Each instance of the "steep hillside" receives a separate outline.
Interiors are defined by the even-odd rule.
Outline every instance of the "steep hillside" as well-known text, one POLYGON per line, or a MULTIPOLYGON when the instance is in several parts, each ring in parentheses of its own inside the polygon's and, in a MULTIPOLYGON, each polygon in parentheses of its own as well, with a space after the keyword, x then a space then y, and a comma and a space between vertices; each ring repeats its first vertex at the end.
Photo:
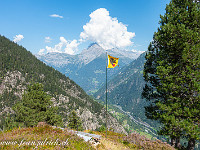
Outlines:
MULTIPOLYGON (((146 105, 146 101, 145 100, 141 98, 141 93, 143 89, 144 84, 143 75, 143 68, 145 60, 145 53, 142 53, 137 59, 132 62, 126 67, 125 67, 119 71, 119 73, 115 76, 113 78, 109 83, 108 81, 108 101, 110 104, 114 104, 118 106, 127 112, 130 112, 130 114, 138 119, 140 118, 144 121, 146 120, 144 106, 146 105)), ((99 90, 99 91, 94 94, 95 98, 99 99, 100 100, 105 100, 105 86, 99 90)))
MULTIPOLYGON (((96 43, 92 43, 88 48, 89 49, 84 49, 80 54, 76 55, 70 55, 62 53, 50 53, 43 55, 37 55, 38 60, 39 59, 48 65, 53 67, 67 76, 81 86, 87 93, 92 94, 100 88, 105 82, 105 74, 106 58, 106 54, 105 50, 96 43)), ((119 60, 120 67, 116 68, 116 69, 109 72, 108 77, 111 77, 119 71, 123 66, 128 64, 137 57, 135 53, 132 51, 121 51, 117 49, 108 50, 108 53, 113 56, 121 58, 119 60)))
MULTIPOLYGON (((0 119, 0 128, 2 128, 5 120, 5 115, 14 113, 12 107, 16 102, 22 98, 23 93, 27 87, 31 82, 38 82, 44 84, 44 90, 54 98, 50 99, 53 101, 55 105, 59 107, 59 113, 62 115, 65 125, 67 124, 67 117, 69 113, 72 109, 75 109, 83 122, 84 129, 95 129, 101 126, 101 124, 105 123, 105 112, 103 106, 96 102, 85 93, 81 87, 64 75, 40 61, 37 58, 24 48, 2 36, 0 36, 0 119)), ((109 115, 109 127, 114 129, 118 132, 124 131, 124 130, 113 117, 109 115)))

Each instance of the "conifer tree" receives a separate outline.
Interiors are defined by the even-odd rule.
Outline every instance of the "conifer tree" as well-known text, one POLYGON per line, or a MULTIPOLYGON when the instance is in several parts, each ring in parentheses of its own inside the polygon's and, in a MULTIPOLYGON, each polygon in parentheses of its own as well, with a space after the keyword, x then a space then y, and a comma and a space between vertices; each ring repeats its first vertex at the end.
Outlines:
POLYGON ((77 130, 83 130, 82 123, 80 119, 77 115, 76 111, 74 110, 73 109, 70 113, 69 117, 68 118, 68 123, 69 121, 68 126, 69 128, 77 130))
POLYGON ((142 94, 144 98, 151 101, 151 105, 146 108, 146 114, 148 118, 158 120, 163 123, 163 127, 159 134, 168 135, 172 138, 172 143, 176 142, 176 146, 180 148, 180 137, 184 136, 188 138, 188 145, 187 149, 194 149, 195 141, 200 139, 200 128, 199 126, 200 114, 200 63, 200 6, 199 1, 187 0, 180 1, 178 0, 172 0, 168 6, 167 4, 165 16, 161 16, 160 26, 154 35, 153 42, 149 45, 148 52, 146 56, 146 62, 144 68, 144 77, 146 84, 142 94))
POLYGON ((27 92, 25 92, 21 101, 14 105, 13 109, 15 112, 15 119, 17 122, 21 122, 24 123, 25 126, 34 126, 38 124, 38 122, 45 122, 51 125, 57 125, 62 126, 62 120, 61 116, 57 115, 57 107, 54 107, 52 101, 50 101, 51 97, 43 90, 43 85, 39 83, 35 83, 31 85, 28 88, 27 92))

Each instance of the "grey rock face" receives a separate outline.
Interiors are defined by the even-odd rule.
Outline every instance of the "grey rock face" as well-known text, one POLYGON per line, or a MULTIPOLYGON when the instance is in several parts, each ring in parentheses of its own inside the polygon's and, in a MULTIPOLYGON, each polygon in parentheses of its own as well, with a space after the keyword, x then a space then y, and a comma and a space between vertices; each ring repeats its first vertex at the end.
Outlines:
MULTIPOLYGON (((64 89, 66 93, 66 96, 65 94, 55 95, 51 99, 54 105, 58 107, 59 111, 59 112, 63 117, 64 123, 67 127, 68 122, 67 121, 67 117, 72 110, 72 109, 77 107, 78 105, 77 113, 83 123, 83 128, 88 130, 94 130, 100 127, 101 126, 100 122, 104 122, 105 120, 103 116, 104 116, 104 111, 102 108, 101 112, 95 113, 88 109, 88 108, 92 106, 92 103, 84 98, 81 98, 81 91, 79 91, 77 87, 71 83, 71 80, 60 80, 61 84, 62 82, 63 88, 66 84, 71 85, 70 88, 64 88, 64 89), (82 102, 87 105, 81 105, 78 103, 82 102), (75 101, 73 100, 78 99, 75 101)), ((22 99, 22 96, 26 88, 29 83, 26 83, 26 77, 22 75, 22 73, 18 71, 14 71, 12 72, 8 72, 1 82, 0 87, 0 96, 4 94, 6 91, 11 93, 14 89, 14 94, 19 100, 22 99)), ((1 118, 7 114, 13 114, 14 112, 12 109, 13 104, 17 102, 15 100, 11 102, 9 102, 1 101, 0 106, 0 117, 1 118)), ((119 132, 124 131, 124 133, 126 133, 122 126, 113 118, 109 115, 110 124, 109 122, 110 125, 116 132, 121 131, 119 132)), ((40 77, 44 78, 46 76, 44 75, 40 75, 40 77)), ((51 92, 46 92, 51 95, 51 92)), ((1 119, 0 119, 0 123, 1 123, 1 119)))

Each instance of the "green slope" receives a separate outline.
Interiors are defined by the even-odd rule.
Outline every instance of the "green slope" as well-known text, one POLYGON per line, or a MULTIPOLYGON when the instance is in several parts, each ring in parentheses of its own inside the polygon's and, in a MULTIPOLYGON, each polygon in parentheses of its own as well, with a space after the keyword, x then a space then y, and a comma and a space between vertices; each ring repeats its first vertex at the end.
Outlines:
MULTIPOLYGON (((120 70, 118 74, 109 82, 108 83, 108 102, 111 104, 115 104, 121 106, 123 110, 129 111, 130 112, 135 116, 140 117, 144 117, 144 107, 146 104, 145 100, 141 99, 141 92, 143 88, 144 85, 143 74, 142 72, 145 59, 145 57, 144 59, 145 53, 143 53, 140 57, 132 62, 127 66, 120 70)), ((95 98, 102 100, 106 99, 105 98, 105 86, 98 91, 94 94, 95 98)))
MULTIPOLYGON (((143 68, 145 60, 145 54, 147 53, 142 53, 137 59, 133 61, 127 66, 126 66, 120 70, 118 74, 111 79, 108 83, 108 103, 114 105, 121 107, 123 111, 127 112, 136 119, 141 121, 146 122, 152 126, 156 127, 157 123, 146 118, 145 113, 145 108, 144 108, 147 104, 146 100, 141 98, 141 94, 145 83, 143 79, 143 68)), ((105 86, 104 86, 94 94, 94 97, 100 101, 104 102, 105 98, 105 86)))

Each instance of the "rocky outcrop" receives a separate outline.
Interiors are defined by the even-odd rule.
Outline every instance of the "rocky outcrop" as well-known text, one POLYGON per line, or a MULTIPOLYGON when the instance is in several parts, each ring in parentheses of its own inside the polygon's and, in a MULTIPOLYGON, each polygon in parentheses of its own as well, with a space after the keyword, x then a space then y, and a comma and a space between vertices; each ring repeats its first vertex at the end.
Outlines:
POLYGON ((77 113, 82 121, 83 123, 83 127, 87 130, 94 130, 100 127, 100 126, 99 122, 97 118, 98 116, 94 114, 93 114, 87 109, 83 109, 81 113, 80 110, 80 108, 77 112, 77 113))
MULTIPOLYGON (((93 109, 88 109, 92 106, 92 102, 87 100, 85 97, 81 98, 81 92, 74 83, 70 80, 60 80, 61 85, 62 83, 62 87, 66 94, 52 94, 50 91, 46 92, 52 96, 51 100, 53 103, 55 107, 56 105, 59 109, 59 113, 63 116, 64 123, 66 127, 68 123, 67 117, 72 110, 72 109, 76 109, 76 111, 81 120, 82 120, 83 128, 88 130, 94 130, 100 127, 102 123, 106 122, 105 116, 105 112, 103 108, 101 111, 102 112, 94 113, 96 111, 90 111, 93 109), (81 104, 79 103, 83 104, 85 105, 79 105, 81 104)), ((2 118, 8 114, 13 114, 12 106, 16 103, 16 100, 18 100, 22 99, 22 96, 26 88, 29 83, 27 82, 26 81, 26 76, 23 76, 21 72, 17 71, 13 71, 11 72, 7 72, 5 76, 2 78, 0 78, 1 82, 0 87, 0 96, 4 97, 6 93, 12 95, 13 93, 16 98, 12 102, 4 100, 0 102, 0 118, 2 118)), ((108 124, 108 128, 112 128, 115 132, 121 132, 126 133, 126 132, 123 128, 116 120, 116 119, 109 115, 108 114, 109 119, 108 124)), ((42 74, 41 73, 40 78, 44 79, 46 75, 42 74)), ((0 119, 0 123, 1 123, 1 119, 0 119)))
POLYGON ((6 89, 9 93, 10 92, 15 88, 18 91, 20 90, 21 92, 15 92, 15 95, 19 96, 20 98, 22 97, 21 93, 23 93, 26 87, 23 84, 25 83, 25 79, 22 75, 21 72, 17 71, 12 71, 14 72, 7 72, 6 76, 4 77, 2 83, 1 81, 0 90, 0 94, 3 94, 6 89))

